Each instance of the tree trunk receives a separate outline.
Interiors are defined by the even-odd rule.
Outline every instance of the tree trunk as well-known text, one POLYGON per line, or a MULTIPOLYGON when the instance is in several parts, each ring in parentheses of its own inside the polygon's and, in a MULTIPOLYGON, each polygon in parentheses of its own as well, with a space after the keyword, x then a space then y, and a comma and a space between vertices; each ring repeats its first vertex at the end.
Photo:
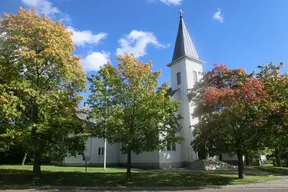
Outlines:
MULTIPOLYGON (((39 145, 37 145, 37 141, 39 140, 38 136, 37 138, 36 127, 33 127, 32 132, 33 144, 35 145, 34 152, 33 172, 35 177, 40 177, 41 175, 41 155, 39 145)), ((34 101, 32 114, 33 122, 36 124, 38 124, 38 105, 34 101)))
POLYGON ((127 155, 127 180, 129 180, 130 182, 131 178, 131 151, 129 148, 127 155))
POLYGON ((41 175, 41 153, 39 151, 35 151, 37 152, 34 152, 34 157, 33 168, 33 172, 35 177, 40 177, 41 175))
POLYGON ((276 161, 276 166, 278 167, 282 167, 280 156, 279 150, 275 150, 275 153, 274 153, 276 161))
POLYGON ((27 154, 26 152, 22 160, 22 164, 20 165, 24 166, 25 165, 26 157, 27 159, 27 154))
POLYGON ((238 163, 238 178, 240 179, 244 179, 244 167, 243 156, 241 152, 242 151, 238 151, 237 153, 238 163))
POLYGON ((249 157, 248 152, 245 152, 245 165, 248 166, 250 165, 250 161, 249 157))

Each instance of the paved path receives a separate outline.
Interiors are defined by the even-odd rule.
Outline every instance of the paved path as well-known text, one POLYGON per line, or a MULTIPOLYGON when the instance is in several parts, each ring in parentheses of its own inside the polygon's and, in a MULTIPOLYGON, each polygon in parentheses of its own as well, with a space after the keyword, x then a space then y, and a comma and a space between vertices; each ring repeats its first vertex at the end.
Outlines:
POLYGON ((106 191, 139 191, 137 192, 144 191, 142 192, 147 191, 151 192, 154 191, 160 192, 161 191, 166 191, 193 192, 269 192, 288 192, 288 177, 282 177, 281 179, 277 180, 260 183, 237 185, 222 186, 222 187, 218 186, 212 187, 214 186, 209 186, 208 188, 204 189, 196 189, 174 188, 155 188, 157 187, 143 189, 145 188, 133 188, 135 189, 127 188, 120 188, 112 190, 106 190, 102 188, 93 187, 85 189, 76 187, 74 188, 66 188, 64 187, 52 189, 39 189, 17 190, 0 190, 0 192, 83 192, 106 191))

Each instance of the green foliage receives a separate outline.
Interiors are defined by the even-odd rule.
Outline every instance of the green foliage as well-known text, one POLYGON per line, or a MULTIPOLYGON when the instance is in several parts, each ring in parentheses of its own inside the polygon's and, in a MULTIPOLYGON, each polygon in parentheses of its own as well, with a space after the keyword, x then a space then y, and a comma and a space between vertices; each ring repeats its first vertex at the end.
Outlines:
POLYGON ((274 153, 281 153, 281 151, 285 151, 288 147, 288 73, 283 74, 279 73, 283 64, 277 66, 272 63, 268 64, 270 65, 264 66, 258 66, 261 70, 258 75, 258 78, 263 82, 267 96, 266 100, 261 103, 266 109, 266 119, 263 123, 263 127, 265 127, 266 137, 263 138, 268 147, 274 149, 274 153))
POLYGON ((145 151, 162 150, 168 142, 175 143, 182 141, 177 135, 181 128, 178 121, 180 117, 174 114, 178 111, 179 102, 173 101, 171 96, 166 95, 168 88, 167 82, 158 88, 158 79, 161 72, 153 72, 151 69, 152 63, 146 63, 138 62, 133 55, 126 54, 118 57, 118 66, 114 67, 109 63, 99 70, 97 75, 93 75, 89 80, 91 84, 90 90, 91 94, 89 97, 88 102, 91 107, 90 113, 90 118, 94 120, 95 125, 92 130, 92 135, 102 138, 106 138, 109 143, 121 143, 123 152, 131 155, 131 152, 139 154, 145 151))
POLYGON ((269 153, 273 152, 279 163, 280 152, 287 148, 288 134, 287 130, 288 124, 288 78, 287 74, 280 74, 281 64, 278 67, 271 63, 266 66, 259 66, 260 72, 258 73, 247 74, 243 69, 229 70, 225 65, 217 66, 211 71, 206 74, 203 79, 191 93, 198 105, 195 113, 201 118, 193 133, 195 138, 193 145, 194 150, 199 150, 204 148, 212 155, 223 153, 233 154, 242 155, 246 154, 252 158, 259 155, 260 152, 265 154, 270 149, 269 153))
POLYGON ((20 8, 17 14, 5 14, 4 18, 1 22, 0 71, 0 123, 1 127, 0 132, 0 142, 3 141, 7 144, 11 144, 15 143, 23 145, 27 152, 34 155, 34 168, 38 171, 34 173, 40 175, 40 166, 41 156, 50 152, 57 148, 66 148, 68 153, 84 149, 84 140, 80 137, 72 137, 68 135, 76 135, 84 132, 85 128, 85 122, 78 118, 77 106, 82 99, 77 93, 85 89, 85 74, 80 65, 78 57, 72 56, 72 52, 74 49, 70 34, 61 23, 52 21, 45 16, 42 18, 37 15, 35 11, 30 11, 20 8))
POLYGON ((243 178, 243 161, 242 157, 248 150, 257 150, 264 146, 262 140, 259 139, 264 133, 260 126, 263 116, 262 111, 261 100, 265 95, 263 91, 264 88, 262 83, 259 79, 255 78, 254 74, 248 74, 242 69, 236 69, 232 70, 223 65, 219 66, 216 65, 214 69, 204 75, 202 83, 201 81, 192 92, 197 96, 193 98, 197 105, 195 112, 200 118, 199 122, 195 127, 193 134, 195 138, 193 145, 194 150, 206 149, 211 155, 217 155, 221 153, 225 153, 238 156, 239 178, 243 178))

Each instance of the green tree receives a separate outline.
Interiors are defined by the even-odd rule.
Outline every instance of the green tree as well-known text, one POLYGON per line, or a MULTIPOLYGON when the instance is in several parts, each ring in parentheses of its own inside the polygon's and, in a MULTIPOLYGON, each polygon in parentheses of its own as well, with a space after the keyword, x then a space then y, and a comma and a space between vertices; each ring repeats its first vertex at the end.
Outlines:
POLYGON ((240 69, 231 70, 224 65, 218 66, 216 65, 214 69, 204 75, 203 80, 193 91, 197 95, 193 100, 198 104, 194 114, 201 118, 193 133, 195 138, 193 145, 194 150, 200 150, 204 148, 212 155, 218 155, 222 153, 237 155, 238 159, 238 175, 241 180, 244 176, 243 172, 244 168, 243 156, 247 149, 252 150, 257 150, 263 146, 263 142, 259 139, 263 131, 260 126, 263 118, 262 108, 260 102, 264 95, 263 91, 264 87, 260 80, 256 78, 253 74, 247 74, 244 70, 240 69))
POLYGON ((59 144, 67 146, 67 152, 75 153, 79 150, 83 150, 84 146, 84 138, 70 136, 82 133, 85 129, 85 122, 78 117, 77 106, 82 99, 78 93, 84 90, 86 78, 84 73, 80 65, 79 58, 72 55, 74 48, 70 35, 71 35, 61 23, 52 21, 44 15, 41 17, 36 14, 36 11, 31 11, 20 8, 17 14, 5 14, 1 24, 0 57, 0 102, 1 130, 0 134, 1 139, 14 143, 22 144, 29 154, 33 154, 33 160, 34 164, 33 169, 35 175, 40 177, 41 171, 41 159, 44 154, 50 153, 52 149, 59 144))
POLYGON ((151 71, 152 63, 146 63, 138 62, 133 55, 126 54, 123 56, 118 56, 118 66, 114 67, 109 63, 105 65, 98 71, 97 75, 93 75, 89 80, 91 84, 90 89, 91 93, 89 97, 88 102, 91 108, 90 114, 90 118, 95 120, 95 125, 92 129, 92 134, 101 138, 106 138, 109 143, 122 143, 122 152, 127 154, 127 179, 131 179, 131 153, 139 154, 146 151, 161 150, 169 143, 176 143, 182 141, 182 138, 177 135, 181 128, 179 124, 180 117, 176 115, 178 109, 179 103, 166 94, 168 90, 168 84, 164 83, 162 86, 158 87, 158 79, 161 73, 151 71))
POLYGON ((269 63, 269 65, 265 66, 259 66, 260 71, 257 75, 262 82, 265 88, 265 91, 268 96, 261 104, 266 107, 266 119, 264 123, 264 127, 266 128, 266 137, 264 137, 266 143, 269 148, 273 149, 273 154, 275 157, 277 166, 281 166, 281 159, 280 161, 281 152, 286 150, 288 147, 288 73, 281 74, 280 70, 282 69, 283 63, 279 65, 274 65, 273 63, 269 63))

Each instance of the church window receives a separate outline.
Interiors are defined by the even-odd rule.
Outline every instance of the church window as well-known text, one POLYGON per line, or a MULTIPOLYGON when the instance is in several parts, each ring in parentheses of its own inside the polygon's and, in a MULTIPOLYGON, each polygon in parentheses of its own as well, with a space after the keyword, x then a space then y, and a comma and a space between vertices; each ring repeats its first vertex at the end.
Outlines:
POLYGON ((176 151, 176 145, 177 144, 173 143, 168 142, 167 145, 166 149, 168 150, 166 151, 176 151))
POLYGON ((99 147, 98 150, 98 154, 99 156, 103 156, 104 154, 104 147, 99 147))
POLYGON ((193 82, 197 82, 198 80, 197 76, 197 72, 195 71, 193 71, 193 82))
POLYGON ((177 74, 177 85, 180 85, 181 83, 181 73, 179 71, 177 74))
POLYGON ((176 143, 172 144, 172 151, 176 151, 176 144, 174 144, 176 143))
POLYGON ((167 151, 171 151, 171 144, 169 142, 167 146, 167 151))
POLYGON ((123 154, 125 153, 121 150, 125 147, 124 146, 121 142, 120 146, 120 150, 121 154, 123 154))

